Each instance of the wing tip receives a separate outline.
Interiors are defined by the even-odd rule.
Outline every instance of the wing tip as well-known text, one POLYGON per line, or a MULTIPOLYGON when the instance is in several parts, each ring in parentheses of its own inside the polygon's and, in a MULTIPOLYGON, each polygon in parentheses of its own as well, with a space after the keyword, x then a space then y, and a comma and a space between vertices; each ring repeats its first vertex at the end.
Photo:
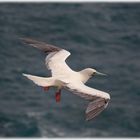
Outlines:
MULTIPOLYGON (((34 43, 32 44, 37 43, 38 43, 38 41, 32 38, 24 37, 20 37, 19 40, 20 40, 24 43, 29 44, 34 43)), ((45 43, 43 42, 42 42, 40 43, 45 43)))
POLYGON ((21 37, 22 38, 18 38, 22 41, 23 41, 24 44, 27 44, 39 49, 45 52, 46 53, 55 52, 56 50, 56 52, 61 50, 63 49, 56 46, 49 44, 45 42, 36 40, 31 38, 21 37))
POLYGON ((94 100, 93 102, 90 102, 86 110, 86 119, 84 120, 89 121, 97 116, 106 108, 108 104, 110 99, 105 99, 101 98, 101 99, 94 100))
POLYGON ((91 118, 90 120, 87 116, 85 119, 86 122, 87 120, 87 122, 91 120, 91 118))

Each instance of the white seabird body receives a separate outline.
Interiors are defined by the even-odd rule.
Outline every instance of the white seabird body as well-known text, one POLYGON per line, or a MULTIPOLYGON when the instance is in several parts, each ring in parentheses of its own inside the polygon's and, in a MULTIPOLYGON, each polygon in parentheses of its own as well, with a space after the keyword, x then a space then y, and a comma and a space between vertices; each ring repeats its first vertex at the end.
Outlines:
POLYGON ((46 56, 45 63, 48 69, 51 70, 52 76, 47 78, 45 77, 34 76, 29 74, 22 74, 39 86, 46 87, 58 87, 58 89, 62 89, 63 88, 67 89, 71 91, 75 94, 80 96, 86 99, 91 101, 88 106, 86 110, 86 120, 89 120, 93 118, 106 108, 110 99, 110 95, 108 93, 86 86, 85 84, 97 71, 94 69, 88 68, 78 72, 74 71, 67 65, 65 61, 70 54, 71 53, 66 50, 62 49, 55 46, 50 45, 43 42, 36 41, 36 40, 29 39, 23 38, 25 39, 21 39, 26 43, 43 51, 46 53, 50 53, 46 56))

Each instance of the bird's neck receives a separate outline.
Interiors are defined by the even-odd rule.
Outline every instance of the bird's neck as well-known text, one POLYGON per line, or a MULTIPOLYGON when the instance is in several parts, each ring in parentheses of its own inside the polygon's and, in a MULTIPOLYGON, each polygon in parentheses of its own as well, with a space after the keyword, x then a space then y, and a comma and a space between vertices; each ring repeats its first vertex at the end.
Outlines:
POLYGON ((87 70, 81 70, 80 73, 82 77, 82 82, 85 83, 91 78, 91 74, 90 76, 86 71, 87 70))

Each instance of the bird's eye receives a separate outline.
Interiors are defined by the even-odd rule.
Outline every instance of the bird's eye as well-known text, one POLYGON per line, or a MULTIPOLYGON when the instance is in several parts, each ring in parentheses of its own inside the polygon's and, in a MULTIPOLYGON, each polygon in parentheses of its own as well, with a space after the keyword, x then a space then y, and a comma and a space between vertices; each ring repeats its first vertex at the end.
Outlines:
POLYGON ((94 71, 92 75, 95 75, 96 71, 95 73, 94 71))

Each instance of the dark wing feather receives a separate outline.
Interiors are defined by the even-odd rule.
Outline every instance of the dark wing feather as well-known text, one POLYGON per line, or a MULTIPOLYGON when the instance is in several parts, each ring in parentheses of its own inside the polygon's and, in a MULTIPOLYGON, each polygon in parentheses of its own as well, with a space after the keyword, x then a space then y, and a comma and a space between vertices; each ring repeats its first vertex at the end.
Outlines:
POLYGON ((74 83, 76 84, 68 83, 70 84, 66 84, 65 88, 71 91, 75 94, 83 98, 91 101, 91 103, 90 101, 86 110, 86 120, 90 120, 97 116, 99 114, 106 108, 110 99, 110 97, 108 93, 98 90, 94 89, 95 88, 91 88, 81 83, 82 84, 78 83, 74 83))
POLYGON ((52 76, 61 75, 62 75, 64 70, 71 71, 72 71, 66 63, 65 61, 70 54, 71 53, 66 50, 52 45, 51 45, 44 42, 37 41, 29 38, 21 38, 21 40, 25 43, 41 50, 46 53, 47 53, 46 60, 45 58, 45 63, 48 69, 51 70, 52 74, 52 76))
POLYGON ((34 47, 39 49, 46 53, 57 52, 61 50, 62 50, 62 49, 53 45, 48 44, 44 42, 37 41, 29 38, 20 38, 23 42, 34 47))
POLYGON ((86 111, 86 120, 91 120, 91 119, 96 117, 98 115, 107 107, 109 100, 108 98, 108 100, 103 98, 98 98, 100 99, 97 99, 89 103, 87 108, 86 111))

